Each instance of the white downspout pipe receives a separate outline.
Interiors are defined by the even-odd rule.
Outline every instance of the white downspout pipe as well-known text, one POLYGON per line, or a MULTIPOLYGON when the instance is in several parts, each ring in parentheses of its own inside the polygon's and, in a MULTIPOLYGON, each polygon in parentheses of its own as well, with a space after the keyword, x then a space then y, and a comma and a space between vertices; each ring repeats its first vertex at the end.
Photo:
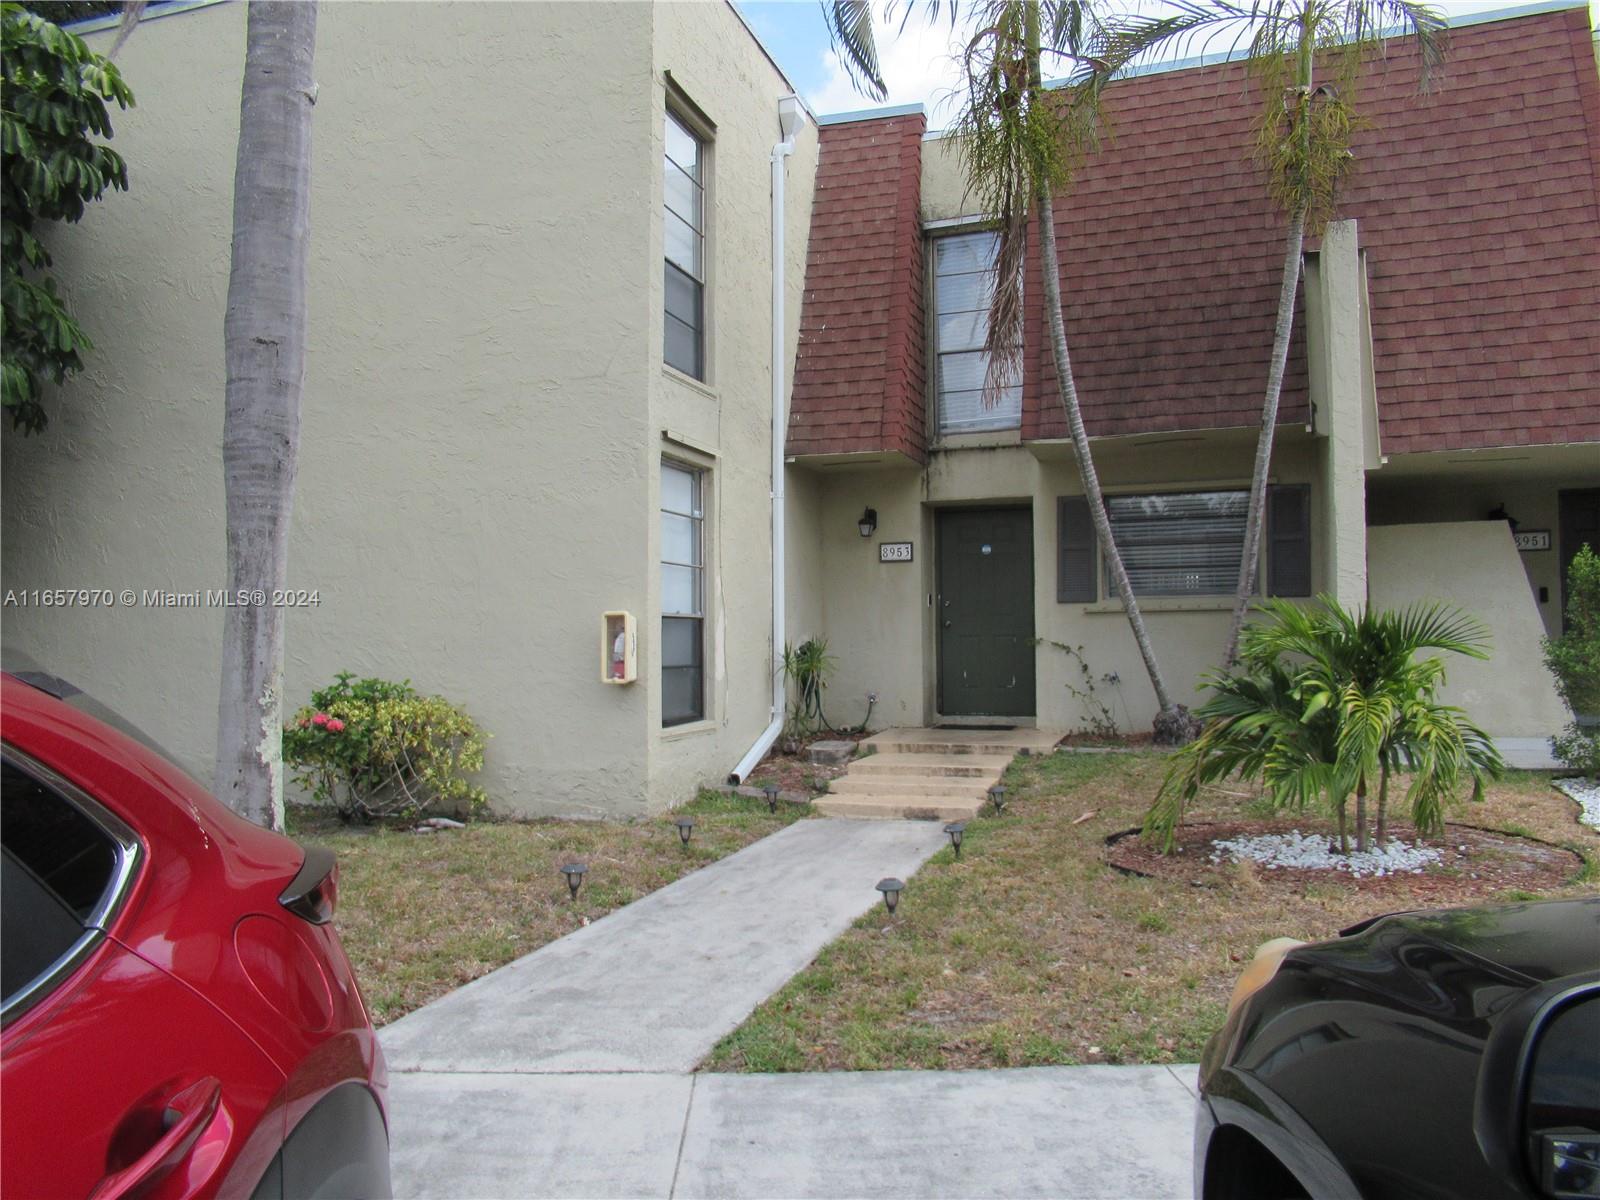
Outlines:
POLYGON ((806 118, 798 96, 791 95, 779 100, 780 130, 784 139, 775 144, 771 152, 772 234, 771 444, 772 448, 771 476, 772 610, 771 654, 772 698, 770 723, 730 774, 730 783, 741 784, 765 755, 783 728, 786 698, 781 664, 785 632, 786 568, 786 523, 784 473, 786 423, 785 386, 786 379, 785 332, 785 191, 786 159, 793 153, 796 137, 806 118))

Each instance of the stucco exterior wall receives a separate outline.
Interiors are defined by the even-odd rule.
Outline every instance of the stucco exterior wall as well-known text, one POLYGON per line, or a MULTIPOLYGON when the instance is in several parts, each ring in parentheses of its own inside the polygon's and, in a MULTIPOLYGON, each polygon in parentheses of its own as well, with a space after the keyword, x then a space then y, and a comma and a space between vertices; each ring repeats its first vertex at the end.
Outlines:
MULTIPOLYGON (((661 365, 662 222, 650 224, 651 250, 639 284, 651 297, 649 357, 650 434, 642 450, 651 484, 648 560, 659 562, 659 473, 663 454, 710 469, 709 572, 706 721, 661 729, 656 621, 641 628, 640 673, 650 686, 644 743, 648 746, 649 808, 661 809, 689 798, 697 786, 723 780, 771 721, 771 546, 772 442, 771 367, 772 194, 770 156, 781 135, 777 104, 792 90, 727 4, 670 3, 653 6, 654 160, 659 163, 668 74, 679 91, 715 125, 707 200, 709 370, 703 385, 661 365)), ((808 119, 786 164, 784 388, 793 380, 818 142, 815 126, 808 119)), ((648 610, 659 615, 659 571, 651 571, 648 610)), ((659 210, 662 183, 656 171, 654 201, 659 210)))
POLYGON ((1373 525, 1402 525, 1426 522, 1479 522, 1501 505, 1520 522, 1520 530, 1549 530, 1551 549, 1517 554, 1546 635, 1560 634, 1562 585, 1560 561, 1559 493, 1563 490, 1600 486, 1600 465, 1587 475, 1556 475, 1547 479, 1511 481, 1454 480, 1443 486, 1437 478, 1389 480, 1377 475, 1369 491, 1368 508, 1373 525))
POLYGON ((1462 707, 1475 722, 1496 736, 1549 736, 1570 720, 1544 665, 1540 641, 1545 632, 1506 524, 1480 521, 1377 526, 1368 531, 1368 580, 1370 603, 1375 607, 1398 608, 1420 602, 1441 602, 1463 608, 1488 626, 1491 637, 1491 656, 1486 662, 1450 654, 1444 701, 1462 707))
MULTIPOLYGON (((289 614, 286 690, 293 705, 342 669, 403 679, 461 702, 492 736, 482 781, 501 811, 617 816, 684 800, 695 783, 724 774, 768 721, 769 149, 778 137, 776 100, 789 89, 728 8, 719 4, 461 4, 324 6, 319 23, 310 302, 312 328, 289 583, 319 592, 320 606, 289 614), (717 594, 713 727, 695 737, 661 735, 653 614, 658 614, 659 465, 667 429, 689 437, 714 467, 712 530, 717 594), (715 371, 709 390, 666 379, 661 364, 663 70, 668 69, 716 121, 712 224, 715 371), (640 683, 620 688, 599 681, 599 614, 617 607, 639 618, 640 683)), ((147 21, 119 56, 140 106, 118 120, 115 144, 130 162, 132 193, 113 196, 59 244, 61 272, 98 347, 87 374, 51 401, 52 427, 42 438, 4 437, 4 585, 204 589, 225 583, 220 437, 223 395, 222 331, 246 6, 227 4, 147 21)), ((210 781, 221 612, 120 607, 110 611, 7 611, 4 637, 98 691, 210 781)), ((816 137, 807 130, 790 166, 790 360, 798 319, 816 137)))
MULTIPOLYGON (((1038 727, 1067 730, 1083 727, 1087 713, 1065 685, 1083 686, 1080 669, 1070 656, 1047 641, 1078 647, 1094 675, 1097 694, 1112 707, 1123 730, 1147 731, 1158 707, 1120 603, 1058 603, 1056 597, 1057 497, 1082 493, 1068 448, 1056 446, 936 450, 927 469, 819 468, 825 629, 839 666, 828 693, 829 715, 837 724, 858 722, 869 690, 879 694, 873 727, 937 720, 937 637, 932 614, 937 581, 934 547, 937 512, 942 507, 1023 505, 1033 510, 1034 582, 1038 727), (912 564, 878 562, 878 542, 914 541, 912 564), (878 528, 870 539, 859 538, 854 521, 866 505, 878 512, 878 528)), ((1194 442, 1164 445, 1100 443, 1096 461, 1107 493, 1247 487, 1254 444, 1237 437, 1198 434, 1194 442)), ((1227 628, 1228 598, 1147 601, 1143 609, 1168 683, 1179 702, 1193 702, 1195 681, 1218 662, 1227 628)), ((1324 505, 1315 442, 1286 437, 1275 453, 1273 481, 1313 484, 1313 529, 1324 505)), ((1313 589, 1320 589, 1327 574, 1325 553, 1313 542, 1313 589)))

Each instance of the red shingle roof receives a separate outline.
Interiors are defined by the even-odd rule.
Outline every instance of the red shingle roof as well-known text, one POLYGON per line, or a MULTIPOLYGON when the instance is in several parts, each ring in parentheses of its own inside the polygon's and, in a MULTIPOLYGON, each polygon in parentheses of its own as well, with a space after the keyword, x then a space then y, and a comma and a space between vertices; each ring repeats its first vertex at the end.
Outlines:
MULTIPOLYGON (((1385 453, 1600 440, 1600 93, 1586 9, 1580 7, 1454 29, 1444 77, 1429 96, 1417 96, 1414 47, 1397 39, 1364 79, 1359 105, 1370 125, 1356 139, 1357 168, 1345 188, 1339 216, 1356 219, 1368 260, 1376 378, 1385 453)), ((1228 64, 1138 77, 1113 86, 1106 98, 1115 140, 1087 163, 1074 190, 1057 204, 1069 338, 1086 422, 1093 435, 1253 425, 1258 417, 1281 269, 1283 219, 1270 205, 1248 153, 1258 94, 1243 65, 1228 64)), ((825 128, 790 453, 911 447, 922 458, 921 253, 902 218, 916 149, 900 122, 880 121, 825 128)), ((1037 265, 1030 271, 1023 436, 1064 437, 1038 303, 1037 265)), ((1299 423, 1308 416, 1304 348, 1297 330, 1284 389, 1281 420, 1299 423)))
POLYGON ((920 153, 926 118, 914 115, 823 126, 808 251, 806 282, 786 452, 795 455, 888 450, 925 462, 923 259, 920 225, 920 153))

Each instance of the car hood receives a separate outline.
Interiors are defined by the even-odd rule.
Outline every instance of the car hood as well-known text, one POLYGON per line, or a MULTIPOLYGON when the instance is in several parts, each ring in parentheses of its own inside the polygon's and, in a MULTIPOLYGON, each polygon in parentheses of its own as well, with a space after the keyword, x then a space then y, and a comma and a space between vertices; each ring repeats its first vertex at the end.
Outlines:
POLYGON ((1600 896, 1496 906, 1393 914, 1345 932, 1350 933, 1386 933, 1390 942, 1401 931, 1466 953, 1537 982, 1600 969, 1600 896))

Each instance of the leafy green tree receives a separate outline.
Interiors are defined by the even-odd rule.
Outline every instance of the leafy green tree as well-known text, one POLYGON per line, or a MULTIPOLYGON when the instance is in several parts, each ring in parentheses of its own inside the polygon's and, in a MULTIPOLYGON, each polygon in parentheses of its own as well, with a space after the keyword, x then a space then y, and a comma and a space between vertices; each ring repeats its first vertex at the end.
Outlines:
MULTIPOLYGON (((1092 57, 1082 52, 1098 28, 1091 0, 976 0, 973 30, 961 55, 965 89, 953 130, 972 193, 983 211, 996 217, 998 248, 986 348, 991 358, 985 396, 994 397, 1021 371, 1022 273, 1030 217, 1037 220, 1046 327, 1057 383, 1096 536, 1158 702, 1157 741, 1182 743, 1192 734, 1192 722, 1167 685, 1111 528, 1075 385, 1062 304, 1054 201, 1068 189, 1075 169, 1097 140, 1100 88, 1137 48, 1116 43, 1092 57), (1045 88, 1044 62, 1049 59, 1053 72, 1073 77, 1071 86, 1045 88)), ((858 87, 879 100, 887 94, 876 51, 871 0, 835 0, 825 7, 836 49, 858 87)), ((953 28, 958 20, 958 0, 925 0, 929 21, 947 13, 953 28)), ((912 0, 888 0, 883 10, 886 21, 904 23, 916 6, 912 0)))
POLYGON ((53 262, 39 235, 53 222, 75 223, 82 218, 87 203, 99 199, 108 188, 128 189, 127 167, 121 156, 97 139, 113 136, 107 103, 126 109, 134 100, 116 67, 78 38, 16 4, 0 4, 0 55, 3 59, 4 95, 0 107, 0 148, 3 152, 3 234, 0 238, 0 301, 4 307, 0 332, 0 401, 15 427, 31 433, 42 429, 49 419, 40 398, 43 380, 59 384, 83 367, 82 354, 93 344, 71 313, 49 270, 53 262))
POLYGON ((1426 88, 1444 56, 1444 20, 1427 5, 1410 0, 1169 0, 1164 9, 1153 15, 1137 15, 1098 27, 1095 53, 1108 62, 1121 63, 1220 32, 1246 44, 1245 54, 1264 100, 1257 124, 1254 157, 1266 174, 1270 198, 1287 218, 1281 283, 1253 470, 1244 545, 1222 666, 1235 663, 1240 632, 1255 593, 1271 457, 1306 235, 1319 235, 1336 211, 1340 188, 1355 165, 1351 138, 1362 125, 1355 90, 1362 66, 1379 53, 1381 40, 1400 31, 1416 39, 1422 87, 1426 88))
POLYGON ((1195 714, 1206 722, 1200 737, 1176 754, 1145 822, 1145 833, 1170 847, 1185 809, 1204 787, 1233 776, 1260 780, 1272 807, 1298 810, 1323 800, 1338 820, 1341 851, 1348 852, 1347 805, 1353 795, 1358 850, 1368 849, 1367 800, 1376 788, 1378 844, 1386 841, 1390 784, 1396 775, 1409 775, 1404 799, 1414 825, 1426 836, 1442 829, 1445 809, 1468 779, 1477 799, 1486 780, 1500 775, 1504 765, 1491 739, 1458 708, 1438 702, 1438 692, 1445 682, 1445 663, 1438 656, 1417 657, 1430 649, 1488 658, 1485 627, 1458 610, 1435 604, 1416 605, 1401 611, 1373 610, 1351 613, 1324 595, 1313 608, 1273 599, 1264 606, 1265 619, 1246 625, 1241 638, 1239 670, 1210 676, 1211 697, 1195 714))
POLYGON ((1585 543, 1568 566, 1564 631, 1558 638, 1545 639, 1545 661, 1555 677, 1559 693, 1577 719, 1551 742, 1558 758, 1569 767, 1591 777, 1600 778, 1600 698, 1600 555, 1585 543))

